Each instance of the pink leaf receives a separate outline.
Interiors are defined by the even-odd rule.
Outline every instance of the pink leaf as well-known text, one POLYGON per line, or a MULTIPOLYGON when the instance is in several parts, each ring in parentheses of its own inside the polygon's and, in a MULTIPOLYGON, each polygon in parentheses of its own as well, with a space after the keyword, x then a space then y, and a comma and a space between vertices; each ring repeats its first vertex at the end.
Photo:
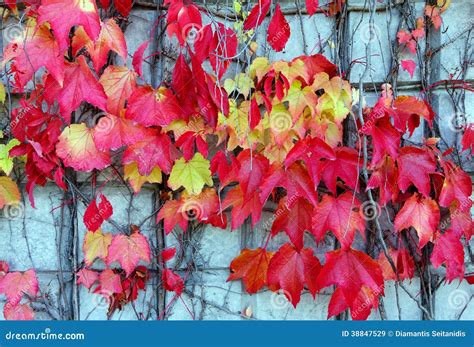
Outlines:
POLYGON ((11 303, 7 303, 4 307, 4 316, 6 320, 34 320, 34 313, 31 307, 27 304, 22 304, 12 305, 11 303))
POLYGON ((138 230, 131 235, 127 236, 122 234, 118 235, 115 235, 109 248, 109 254, 107 260, 108 266, 116 260, 126 272, 127 276, 130 275, 141 260, 147 263, 150 263, 150 248, 147 239, 138 230))
POLYGON ((416 63, 412 60, 402 60, 401 63, 402 68, 409 73, 412 78, 416 67, 416 63))
POLYGON ((24 294, 27 294, 33 297, 37 295, 38 291, 38 283, 35 271, 31 269, 25 272, 13 272, 9 273, 4 277, 0 283, 0 293, 5 294, 8 302, 14 305, 18 304, 21 300, 24 294))
POLYGON ((89 290, 95 282, 99 279, 99 274, 95 271, 87 269, 81 269, 77 274, 78 278, 77 279, 77 284, 81 284, 85 286, 89 290))
POLYGON ((135 71, 140 77, 142 77, 143 71, 142 65, 143 61, 143 56, 149 44, 149 41, 145 41, 145 42, 141 44, 133 56, 132 64, 135 71))

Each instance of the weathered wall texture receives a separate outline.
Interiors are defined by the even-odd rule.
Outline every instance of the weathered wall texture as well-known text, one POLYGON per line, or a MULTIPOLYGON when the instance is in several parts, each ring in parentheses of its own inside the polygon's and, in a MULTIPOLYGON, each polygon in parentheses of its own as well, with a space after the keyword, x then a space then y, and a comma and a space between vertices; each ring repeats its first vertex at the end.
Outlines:
MULTIPOLYGON (((396 43, 396 32, 422 13, 425 1, 414 1, 397 8, 386 4, 387 0, 378 2, 374 27, 369 27, 368 1, 348 0, 348 12, 336 19, 319 14, 310 18, 303 13, 299 16, 296 5, 304 1, 285 1, 284 9, 291 26, 291 38, 284 53, 275 53, 265 46, 265 24, 258 30, 259 54, 268 56, 271 60, 290 59, 302 54, 323 53, 345 71, 350 67, 350 79, 357 88, 366 57, 365 46, 370 40, 370 29, 376 37, 370 42, 372 55, 369 78, 363 81, 367 103, 372 106, 380 90, 380 84, 386 82, 394 84, 399 94, 417 95, 438 81, 450 79, 450 75, 461 73, 460 78, 473 82, 472 55, 473 4, 471 0, 453 0, 451 6, 443 16, 444 23, 440 32, 433 33, 429 38, 433 54, 430 66, 421 69, 418 59, 401 52, 396 43), (406 71, 393 69, 394 64, 401 59, 416 59, 418 67, 412 79, 406 71)), ((162 313, 166 307, 168 319, 243 319, 243 312, 255 319, 325 319, 331 292, 323 292, 314 300, 308 292, 304 294, 298 308, 294 309, 284 298, 269 291, 250 296, 243 292, 240 282, 226 282, 230 261, 245 247, 259 247, 268 234, 271 224, 264 222, 273 217, 270 208, 261 224, 253 230, 248 226, 234 232, 207 227, 193 230, 185 235, 177 231, 163 239, 161 230, 157 230, 152 217, 156 188, 148 186, 136 197, 125 188, 108 183, 104 193, 114 206, 115 221, 139 225, 154 245, 178 246, 185 249, 185 254, 174 264, 186 281, 186 290, 182 297, 177 299, 171 294, 163 293, 155 272, 148 289, 134 305, 114 314, 112 319, 163 318, 162 313)), ((64 193, 51 185, 44 188, 36 188, 37 209, 32 209, 26 201, 23 210, 3 212, 0 221, 0 259, 8 261, 14 270, 36 269, 40 280, 42 300, 35 306, 43 319, 106 319, 107 305, 100 296, 88 293, 84 288, 75 286, 73 268, 82 262, 81 244, 85 231, 82 223, 83 207, 78 212, 78 220, 71 219, 64 193)), ((444 83, 430 90, 443 139, 449 146, 459 144, 460 135, 452 124, 455 116, 465 116, 473 122, 474 98, 472 93, 446 88, 444 83)), ((435 318, 440 319, 474 319, 473 287, 463 282, 449 285, 442 282, 432 295, 435 318)), ((159 13, 154 5, 138 2, 133 11, 126 33, 129 51, 133 53, 141 43, 152 35, 150 31, 159 13)), ((387 283, 384 301, 385 310, 389 319, 422 319, 422 314, 417 305, 400 287, 387 283)), ((154 68, 145 65, 145 77, 154 84, 170 78, 172 61, 177 52, 169 42, 154 42, 162 53, 154 68)), ((420 281, 416 279, 404 284, 414 297, 420 297, 420 281)), ((233 1, 219 1, 217 7, 208 4, 209 9, 224 14, 233 1)), ((271 247, 277 249, 285 240, 282 234, 271 240, 271 247)), ((460 156, 464 168, 473 171, 474 165, 465 156, 460 156)), ((420 137, 418 132, 409 141, 418 142, 420 137)), ((369 319, 379 319, 379 313, 374 313, 369 319)), ((113 226, 106 224, 105 229, 114 232, 113 226)), ((323 249, 318 249, 317 253, 322 261, 323 249)), ((419 54, 424 60, 424 43, 419 54)), ((90 185, 85 176, 85 193, 90 185)), ((235 65, 231 75, 242 68, 235 65)), ((232 22, 223 15, 221 21, 232 22)), ((441 273, 432 269, 433 277, 441 273)))

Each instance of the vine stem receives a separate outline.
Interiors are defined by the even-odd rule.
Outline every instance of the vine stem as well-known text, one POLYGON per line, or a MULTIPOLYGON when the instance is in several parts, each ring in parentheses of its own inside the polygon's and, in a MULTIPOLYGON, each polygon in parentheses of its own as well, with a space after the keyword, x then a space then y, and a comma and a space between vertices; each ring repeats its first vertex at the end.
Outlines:
MULTIPOLYGON (((396 275, 398 284, 406 293, 409 297, 417 303, 417 305, 423 312, 429 320, 433 320, 433 318, 429 311, 409 292, 405 285, 401 281, 394 262, 388 251, 388 248, 383 237, 383 233, 378 216, 374 219, 377 231, 377 235, 381 243, 384 254, 388 260, 393 271, 396 275)), ((371 46, 370 42, 372 41, 374 34, 372 30, 370 30, 370 38, 369 43, 366 44, 366 52, 367 62, 364 70, 359 80, 359 99, 358 118, 362 127, 364 126, 363 109, 362 107, 363 103, 363 84, 369 72, 371 64, 371 46)), ((368 182, 369 177, 367 168, 368 158, 367 139, 365 134, 362 139, 363 145, 363 167, 362 171, 365 181, 368 182)), ((370 0, 370 9, 369 28, 374 27, 375 0, 370 0)), ((376 206, 376 203, 371 189, 367 189, 367 194, 371 205, 376 206)))

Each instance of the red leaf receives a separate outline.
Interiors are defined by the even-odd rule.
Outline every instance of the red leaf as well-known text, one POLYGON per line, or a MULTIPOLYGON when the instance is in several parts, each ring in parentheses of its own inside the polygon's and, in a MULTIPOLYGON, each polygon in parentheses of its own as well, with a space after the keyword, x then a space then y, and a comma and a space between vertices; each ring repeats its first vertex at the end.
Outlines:
POLYGON ((108 98, 107 103, 107 112, 120 116, 127 100, 136 88, 136 73, 130 70, 126 67, 116 66, 108 66, 105 70, 100 78, 99 82, 103 87, 108 98))
POLYGON ((418 191, 426 197, 429 197, 431 188, 430 185, 430 174, 435 173, 436 167, 436 162, 432 155, 428 150, 409 146, 400 149, 400 154, 397 161, 399 171, 398 182, 401 191, 405 192, 412 183, 418 190, 418 191))
POLYGON ((170 269, 165 269, 162 271, 162 275, 163 287, 168 291, 174 291, 180 297, 184 288, 184 282, 182 278, 170 269))
MULTIPOLYGON (((402 248, 397 250, 391 249, 389 250, 389 254, 393 261, 397 271, 400 280, 408 279, 412 279, 414 276, 414 262, 413 258, 409 252, 406 248, 402 248)), ((377 260, 382 270, 384 279, 387 280, 397 280, 397 277, 392 268, 387 258, 383 252, 381 252, 377 260)))
POLYGON ((21 42, 18 39, 11 42, 5 47, 3 61, 6 62, 12 60, 12 69, 15 73, 15 80, 21 90, 32 78, 35 72, 39 70, 41 67, 45 67, 54 78, 59 85, 63 85, 65 70, 65 66, 63 57, 59 50, 58 44, 51 33, 47 25, 41 25, 36 28, 32 27, 27 27, 25 37, 20 37, 21 42))
POLYGON ((271 228, 272 237, 283 230, 289 237, 296 249, 301 250, 304 244, 304 231, 311 231, 313 207, 309 202, 302 198, 290 200, 285 197, 280 200, 276 213, 275 212, 276 217, 271 228))
POLYGON ((66 82, 62 88, 55 81, 50 78, 46 80, 44 92, 45 99, 52 105, 56 100, 60 106, 61 114, 68 124, 70 120, 71 112, 77 110, 83 101, 85 101, 103 110, 106 110, 107 97, 102 87, 90 70, 85 60, 84 56, 80 56, 77 63, 67 63, 64 78, 66 82))
POLYGON ((397 184, 398 176, 398 170, 394 162, 390 156, 386 156, 384 160, 379 163, 377 167, 375 167, 371 175, 367 185, 367 189, 379 188, 379 192, 380 198, 379 202, 381 206, 385 206, 389 201, 395 202, 397 198, 399 193, 399 189, 397 184))
POLYGON ((240 185, 228 192, 222 204, 223 211, 233 205, 231 216, 231 229, 234 230, 241 226, 250 215, 252 215, 252 225, 253 227, 260 221, 262 213, 263 205, 260 201, 258 192, 253 193, 253 195, 248 194, 245 198, 240 185))
POLYGON ((238 155, 237 160, 239 163, 239 170, 234 172, 236 175, 235 180, 239 182, 245 198, 247 198, 254 194, 260 186, 269 167, 268 159, 262 155, 254 152, 253 153, 249 150, 244 150, 238 155))
POLYGON ((114 0, 114 3, 115 7, 120 14, 125 17, 128 17, 132 8, 132 6, 133 0, 114 0))
POLYGON ((309 15, 311 16, 315 14, 319 6, 319 1, 317 0, 306 0, 306 8, 309 15))
POLYGON ((167 32, 170 38, 175 34, 181 46, 183 46, 187 43, 192 45, 195 33, 202 27, 202 22, 201 15, 197 6, 191 2, 192 3, 186 3, 182 1, 173 1, 168 9, 167 24, 167 32))
POLYGON ((24 320, 34 320, 35 318, 34 312, 32 309, 29 304, 19 304, 13 305, 10 303, 6 303, 4 307, 4 314, 5 320, 17 320, 15 321, 24 320))
POLYGON ((82 26, 91 39, 96 40, 100 32, 100 20, 95 0, 43 0, 38 10, 39 15, 37 23, 41 24, 45 22, 49 22, 60 47, 60 52, 64 52, 69 44, 69 37, 70 29, 75 26, 82 26))
POLYGON ((439 198, 439 202, 440 206, 445 207, 449 207, 453 201, 457 201, 461 204, 468 203, 472 194, 472 182, 470 176, 460 168, 449 163, 445 169, 445 178, 439 198))
POLYGON ((345 250, 338 250, 326 253, 326 262, 322 268, 317 279, 317 290, 336 284, 337 288, 332 297, 328 309, 329 313, 328 318, 332 315, 336 314, 341 311, 341 306, 344 308, 350 307, 353 318, 360 319, 364 319, 364 315, 359 311, 365 307, 361 305, 360 298, 361 294, 371 300, 365 300, 365 305, 370 308, 376 306, 377 295, 383 295, 384 291, 384 282, 381 269, 377 262, 364 253, 350 248, 345 250))
POLYGON ((449 283, 458 278, 462 280, 465 272, 464 257, 464 247, 458 236, 453 231, 449 230, 442 234, 439 234, 436 240, 431 257, 431 261, 435 269, 438 268, 441 264, 445 263, 446 267, 446 278, 449 283))
POLYGON ((308 137, 297 142, 287 155, 284 163, 286 167, 288 167, 297 160, 302 160, 305 164, 312 179, 315 187, 317 187, 320 181, 320 179, 325 163, 322 159, 336 160, 336 156, 332 148, 319 138, 310 138, 308 137))
POLYGON ((87 230, 92 231, 96 231, 100 228, 104 221, 111 217, 113 213, 113 208, 112 206, 105 196, 101 194, 100 197, 101 201, 97 207, 96 199, 92 200, 86 210, 84 214, 83 220, 87 230))
POLYGON ((332 231, 339 241, 344 249, 349 248, 353 242, 356 229, 365 237, 365 221, 360 210, 360 203, 356 197, 351 192, 347 192, 334 199, 331 195, 324 195, 321 203, 315 207, 313 217, 313 233, 318 241, 322 239, 327 231, 332 231))
POLYGON ((416 67, 416 63, 412 60, 401 60, 401 65, 403 69, 409 73, 412 78, 416 67))
POLYGON ((244 30, 250 30, 255 28, 261 24, 265 18, 268 13, 269 12, 272 1, 270 0, 259 0, 257 4, 254 6, 249 15, 246 19, 244 23, 244 30))
POLYGON ((287 43, 290 36, 291 31, 290 26, 285 17, 281 11, 280 5, 281 4, 277 3, 272 19, 270 21, 268 29, 267 41, 274 50, 278 52, 283 50, 287 43))
POLYGON ((336 185, 337 177, 341 178, 345 183, 348 186, 352 189, 358 191, 359 187, 358 181, 359 169, 362 163, 359 159, 359 154, 355 149, 347 147, 337 147, 335 150, 336 160, 327 161, 322 170, 322 179, 330 191, 334 194, 336 193, 336 185))
POLYGON ((381 117, 383 118, 376 119, 368 126, 363 127, 362 132, 367 135, 371 135, 374 151, 371 164, 376 166, 384 156, 386 154, 390 155, 393 159, 397 159, 401 138, 401 134, 391 125, 389 117, 381 117))
POLYGON ((125 271, 128 277, 132 273, 140 261, 147 263, 150 263, 150 249, 147 238, 138 231, 134 231, 131 236, 122 235, 124 234, 115 235, 110 246, 107 261, 108 266, 114 262, 117 261, 125 271))
POLYGON ((173 120, 181 118, 181 108, 174 94, 168 89, 164 87, 160 87, 157 91, 149 86, 137 88, 130 96, 125 117, 135 121, 145 126, 168 126, 173 120))
POLYGON ((239 256, 234 259, 230 265, 230 271, 231 273, 227 281, 242 279, 247 292, 251 294, 257 293, 267 282, 267 272, 270 260, 274 254, 261 248, 258 248, 254 250, 246 249, 242 250, 239 256))
POLYGON ((416 230, 419 237, 419 245, 421 249, 431 238, 438 226, 440 218, 440 212, 437 203, 432 199, 423 197, 416 193, 407 200, 397 215, 394 222, 395 228, 398 231, 412 227, 416 230))
POLYGON ((31 269, 25 272, 11 272, 5 275, 0 282, 0 293, 5 294, 7 299, 7 302, 13 305, 17 305, 21 300, 24 294, 28 294, 30 296, 35 297, 38 292, 38 281, 36 275, 35 270, 31 269))
POLYGON ((133 162, 137 163, 140 175, 145 176, 149 176, 155 167, 159 166, 164 173, 169 174, 173 165, 172 146, 170 138, 166 135, 152 132, 147 134, 142 140, 128 147, 125 151, 122 160, 124 164, 129 164, 133 162))
POLYGON ((418 127, 420 123, 420 117, 424 118, 431 127, 435 115, 430 106, 423 100, 419 100, 412 96, 399 96, 394 100, 393 105, 396 115, 394 118, 394 126, 401 132, 406 132, 407 126, 411 136, 413 133, 414 129, 418 127))
POLYGON ((321 269, 321 265, 319 261, 314 255, 312 249, 304 248, 299 251, 290 244, 286 242, 271 259, 269 264, 267 276, 268 286, 272 291, 276 291, 281 288, 289 301, 296 307, 300 299, 301 292, 306 283, 308 290, 315 296, 317 288, 316 279, 321 269))
POLYGON ((170 248, 164 249, 161 253, 162 261, 165 263, 174 258, 174 257, 176 253, 176 248, 172 247, 174 248, 170 248))
POLYGON ((471 124, 468 124, 464 132, 462 139, 462 147, 463 151, 470 149, 472 153, 474 146, 474 123, 469 123, 471 124))
POLYGON ((142 43, 134 54, 133 56, 132 65, 136 73, 141 77, 143 77, 143 57, 144 53, 148 47, 149 43, 149 41, 148 40, 143 43, 142 43))

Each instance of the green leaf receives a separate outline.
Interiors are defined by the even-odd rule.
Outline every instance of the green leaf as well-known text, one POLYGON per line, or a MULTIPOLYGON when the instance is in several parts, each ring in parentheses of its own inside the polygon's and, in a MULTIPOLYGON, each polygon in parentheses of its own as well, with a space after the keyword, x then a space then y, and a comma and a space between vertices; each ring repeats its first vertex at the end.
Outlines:
POLYGON ((6 175, 10 175, 11 172, 13 168, 13 158, 9 155, 9 151, 14 147, 20 144, 20 142, 16 139, 12 139, 7 145, 1 144, 0 147, 0 168, 6 175))
POLYGON ((196 153, 190 161, 186 162, 184 158, 176 160, 169 178, 168 184, 171 189, 176 190, 183 186, 188 193, 195 195, 200 194, 205 184, 209 186, 213 186, 210 168, 210 162, 199 153, 196 153))

